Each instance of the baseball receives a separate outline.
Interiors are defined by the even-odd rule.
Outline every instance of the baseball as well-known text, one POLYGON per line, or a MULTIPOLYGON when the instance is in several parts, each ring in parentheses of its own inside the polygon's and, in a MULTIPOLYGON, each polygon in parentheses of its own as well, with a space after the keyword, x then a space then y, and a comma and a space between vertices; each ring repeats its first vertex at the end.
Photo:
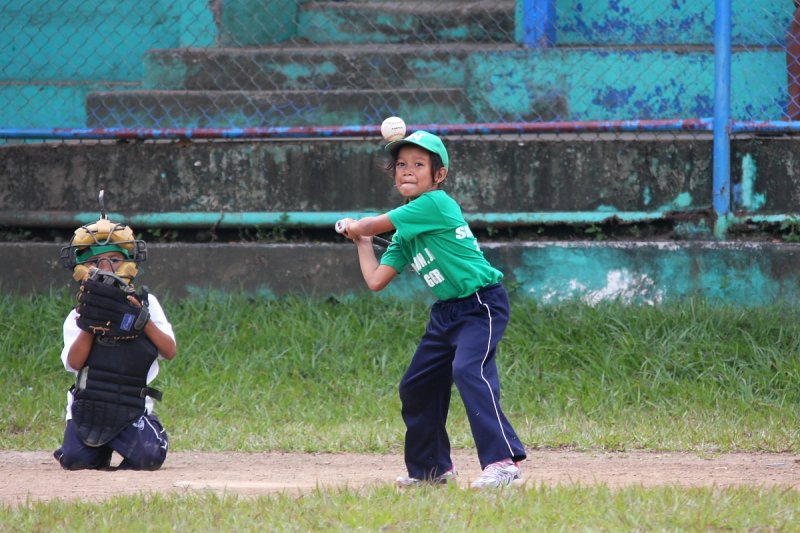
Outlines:
POLYGON ((401 118, 394 116, 384 119, 381 128, 382 137, 387 141, 393 141, 401 139, 406 135, 406 127, 405 122, 401 118))

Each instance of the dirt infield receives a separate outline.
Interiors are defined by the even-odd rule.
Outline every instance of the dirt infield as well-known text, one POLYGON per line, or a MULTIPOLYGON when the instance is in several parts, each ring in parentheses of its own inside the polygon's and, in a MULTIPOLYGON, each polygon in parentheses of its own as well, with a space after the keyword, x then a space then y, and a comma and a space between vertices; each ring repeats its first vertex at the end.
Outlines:
MULTIPOLYGON (((204 453, 174 452, 169 455, 164 466, 156 472, 107 471, 64 472, 48 452, 0 451, 0 502, 8 504, 57 499, 101 500, 115 495, 173 491, 181 493, 207 490, 245 495, 258 495, 278 492, 299 493, 318 487, 348 486, 354 488, 389 483, 405 471, 401 455, 272 453, 204 453)), ((534 450, 522 465, 525 483, 532 485, 578 484, 583 485, 604 484, 610 487, 671 485, 724 487, 735 485, 772 486, 777 485, 800 490, 800 461, 794 455, 737 453, 703 456, 685 453, 659 453, 636 451, 620 453, 581 452, 562 450, 534 450)), ((473 450, 457 450, 453 457, 459 471, 459 486, 465 486, 480 473, 476 456, 473 450)))

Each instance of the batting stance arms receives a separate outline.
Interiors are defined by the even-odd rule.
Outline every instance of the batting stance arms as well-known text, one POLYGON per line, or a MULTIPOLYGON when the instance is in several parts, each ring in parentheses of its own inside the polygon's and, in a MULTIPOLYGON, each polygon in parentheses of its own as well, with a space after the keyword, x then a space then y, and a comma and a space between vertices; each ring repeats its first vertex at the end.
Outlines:
POLYGON ((387 265, 379 264, 372 245, 372 236, 396 230, 387 214, 376 216, 367 217, 357 220, 347 218, 343 220, 345 224, 345 236, 353 240, 356 246, 359 259, 359 263, 362 274, 369 289, 373 291, 380 291, 388 285, 398 273, 395 269, 387 265))

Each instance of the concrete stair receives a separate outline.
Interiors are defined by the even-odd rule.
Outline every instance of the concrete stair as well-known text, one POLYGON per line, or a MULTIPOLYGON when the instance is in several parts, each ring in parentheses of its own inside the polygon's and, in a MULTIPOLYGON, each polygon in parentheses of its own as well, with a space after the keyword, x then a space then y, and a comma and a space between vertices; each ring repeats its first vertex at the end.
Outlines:
POLYGON ((514 18, 515 0, 445 1, 385 2, 307 2, 299 9, 299 38, 312 43, 408 43, 453 42, 474 43, 478 42, 497 43, 514 43, 514 18))
MULTIPOLYGON (((297 36, 292 45, 213 49, 154 49, 144 56, 144 90, 92 92, 86 98, 87 126, 96 128, 183 127, 327 126, 378 123, 388 115, 401 115, 409 123, 451 123, 480 121, 467 91, 466 66, 471 55, 513 50, 514 0, 462 2, 306 2, 299 7, 297 36)), ((545 91, 536 111, 552 118, 552 91, 545 91)))
POLYGON ((428 87, 435 83, 442 87, 461 87, 465 85, 467 60, 475 54, 494 52, 510 52, 519 48, 512 44, 501 45, 462 43, 412 44, 308 45, 269 46, 252 48, 196 49, 158 49, 149 51, 144 58, 144 88, 156 90, 227 90, 258 91, 281 90, 328 90, 345 88, 390 90, 428 87))
MULTIPOLYGON (((567 46, 528 50, 515 43, 515 1, 446 1, 304 2, 297 7, 293 37, 285 42, 243 47, 153 49, 144 55, 142 89, 89 92, 85 110, 87 126, 96 128, 167 127, 286 127, 375 125, 388 115, 400 115, 411 124, 479 122, 626 120, 707 117, 713 115, 713 49, 704 4, 673 8, 639 5, 635 11, 621 13, 612 2, 605 11, 596 5, 576 13, 564 4, 556 19, 556 42, 567 46), (659 26, 687 28, 685 35, 657 34, 645 28, 659 26)), ((733 52, 733 76, 752 80, 746 93, 734 94, 732 115, 778 120, 786 93, 785 53, 753 46, 733 52)), ((740 22, 736 39, 772 40, 755 30, 777 26, 778 14, 769 12, 746 34, 740 22)), ((224 42, 247 43, 245 22, 238 21, 240 34, 228 30, 224 42)), ((262 10, 249 26, 265 32, 269 12, 262 10)))
POLYGON ((135 128, 144 125, 159 128, 221 128, 291 126, 295 127, 337 125, 378 124, 387 116, 401 114, 411 124, 427 123, 434 116, 441 122, 461 123, 473 121, 470 105, 463 91, 457 88, 384 90, 373 89, 246 91, 146 91, 98 92, 90 94, 87 99, 87 117, 90 127, 110 127, 135 128))

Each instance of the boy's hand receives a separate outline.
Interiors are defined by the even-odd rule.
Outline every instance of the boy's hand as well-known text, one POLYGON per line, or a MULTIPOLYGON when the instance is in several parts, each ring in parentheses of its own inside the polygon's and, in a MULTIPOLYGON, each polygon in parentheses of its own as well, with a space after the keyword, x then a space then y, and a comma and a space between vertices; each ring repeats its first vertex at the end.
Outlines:
POLYGON ((337 221, 335 225, 335 231, 340 234, 341 234, 350 239, 354 238, 348 234, 348 227, 350 223, 355 221, 351 218, 345 218, 337 221))

